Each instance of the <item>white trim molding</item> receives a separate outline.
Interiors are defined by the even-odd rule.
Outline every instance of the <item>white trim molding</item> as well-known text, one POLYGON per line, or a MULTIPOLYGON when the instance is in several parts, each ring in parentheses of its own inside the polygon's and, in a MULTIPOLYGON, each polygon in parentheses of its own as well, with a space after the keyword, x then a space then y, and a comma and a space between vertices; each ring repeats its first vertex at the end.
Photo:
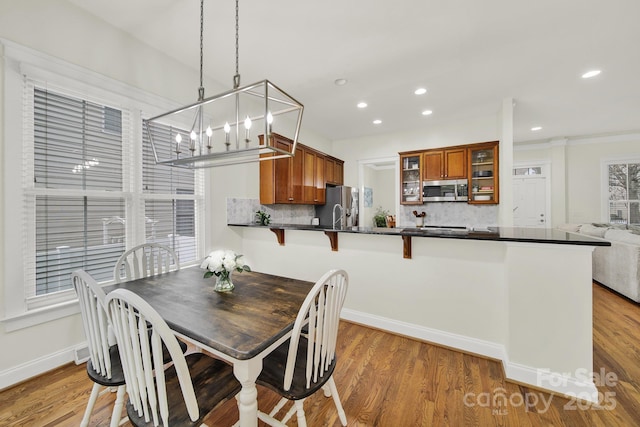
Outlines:
POLYGON ((557 373, 539 369, 509 361, 508 353, 503 345, 487 341, 409 323, 403 322, 350 309, 343 309, 341 315, 344 320, 396 334, 477 355, 491 359, 500 360, 504 370, 506 378, 515 382, 534 385, 538 388, 554 393, 596 403, 598 402, 598 392, 596 386, 590 379, 590 373, 557 373))

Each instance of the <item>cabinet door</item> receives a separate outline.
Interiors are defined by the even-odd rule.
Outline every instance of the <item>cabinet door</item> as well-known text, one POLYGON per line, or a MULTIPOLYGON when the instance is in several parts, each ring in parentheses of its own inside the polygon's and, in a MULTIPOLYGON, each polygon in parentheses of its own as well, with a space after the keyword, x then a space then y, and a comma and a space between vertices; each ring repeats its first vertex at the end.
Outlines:
POLYGON ((444 154, 442 150, 435 151, 428 151, 423 154, 423 180, 440 180, 444 177, 443 162, 443 154, 444 154))
POLYGON ((289 199, 289 203, 304 203, 303 199, 304 167, 304 156, 306 151, 298 144, 294 157, 290 158, 291 164, 290 187, 291 191, 289 199))
POLYGON ((343 168, 344 162, 340 160, 336 160, 335 162, 334 173, 334 182, 338 185, 343 185, 344 183, 344 175, 343 177, 344 172, 343 168))
MULTIPOLYGON (((265 204, 284 203, 288 203, 291 196, 290 182, 291 162, 289 158, 288 158, 260 162, 260 203, 265 204)), ((290 151, 292 144, 287 140, 276 135, 272 135, 273 140, 272 143, 273 146, 286 151, 290 151)), ((276 154, 267 153, 260 156, 263 157, 270 157, 276 154)), ((263 145, 264 136, 260 134, 260 144, 263 145)))
POLYGON ((422 204, 421 161, 421 156, 418 152, 417 154, 405 155, 400 155, 400 163, 401 167, 400 178, 401 192, 400 204, 422 204))
POLYGON ((461 179, 466 178, 467 174, 466 155, 466 149, 462 148, 461 149, 449 150, 444 151, 445 168, 444 177, 446 179, 461 179))
POLYGON ((316 204, 325 204, 326 200, 326 192, 325 169, 325 156, 316 153, 315 160, 315 200, 314 200, 316 204))
POLYGON ((476 204, 495 204, 499 203, 498 148, 498 142, 493 142, 489 143, 476 144, 468 148, 469 167, 468 174, 470 192, 469 203, 476 204))
MULTIPOLYGON (((284 158, 273 160, 274 176, 274 181, 275 203, 289 203, 292 197, 291 184, 291 180, 290 180, 292 160, 291 158, 284 158)), ((274 146, 280 149, 290 151, 292 145, 286 141, 278 139, 275 139, 274 146)))
POLYGON ((327 183, 335 184, 334 174, 335 166, 335 160, 327 157, 326 159, 325 157, 325 179, 327 183))
POLYGON ((307 150, 301 150, 301 154, 303 155, 303 192, 302 203, 314 204, 315 200, 316 191, 315 178, 315 168, 316 164, 315 159, 316 157, 314 152, 307 150))

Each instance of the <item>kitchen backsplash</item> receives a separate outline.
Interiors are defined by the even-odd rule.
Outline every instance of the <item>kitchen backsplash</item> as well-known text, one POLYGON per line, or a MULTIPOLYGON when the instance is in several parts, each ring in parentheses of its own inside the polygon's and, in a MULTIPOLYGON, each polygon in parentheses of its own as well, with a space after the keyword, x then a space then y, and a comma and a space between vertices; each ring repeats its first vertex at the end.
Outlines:
MULTIPOLYGON (((440 203, 430 203, 422 205, 401 205, 396 220, 397 227, 416 227, 416 219, 412 211, 427 212, 424 221, 424 225, 486 227, 497 225, 498 211, 498 205, 474 205, 465 203, 447 202, 440 203)), ((255 212, 262 209, 271 216, 272 223, 279 224, 310 224, 315 214, 315 207, 311 205, 261 205, 258 199, 236 198, 227 198, 227 223, 245 224, 255 222, 255 212)), ((361 226, 368 227, 373 226, 368 224, 361 224, 361 226)))
POLYGON ((227 198, 227 223, 234 223, 238 224, 253 223, 256 221, 255 213, 259 210, 263 210, 271 216, 271 222, 277 224, 310 224, 315 214, 315 207, 312 205, 261 205, 258 199, 236 198, 227 198))
POLYGON ((492 226, 496 226, 498 222, 498 205, 475 205, 458 202, 442 202, 438 203, 429 203, 421 205, 401 205, 399 214, 396 219, 397 227, 416 227, 416 218, 413 213, 414 210, 420 213, 424 211, 427 215, 424 219, 424 225, 450 226, 485 227, 492 226))

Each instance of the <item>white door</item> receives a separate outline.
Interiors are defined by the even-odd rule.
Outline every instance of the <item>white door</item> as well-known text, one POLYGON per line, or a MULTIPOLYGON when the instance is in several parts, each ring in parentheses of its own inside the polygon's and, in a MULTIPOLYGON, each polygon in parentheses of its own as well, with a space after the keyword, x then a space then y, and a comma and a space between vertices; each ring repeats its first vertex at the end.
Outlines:
POLYGON ((546 215, 547 208, 546 205, 546 177, 535 177, 519 178, 513 177, 514 204, 513 212, 514 226, 525 227, 548 227, 546 215))

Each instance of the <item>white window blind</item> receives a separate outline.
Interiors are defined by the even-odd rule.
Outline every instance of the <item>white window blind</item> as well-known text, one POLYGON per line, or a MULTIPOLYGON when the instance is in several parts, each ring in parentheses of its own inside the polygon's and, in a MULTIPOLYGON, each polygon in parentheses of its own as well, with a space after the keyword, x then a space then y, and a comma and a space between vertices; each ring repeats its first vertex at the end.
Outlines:
POLYGON ((608 214, 610 223, 633 225, 640 225, 640 162, 618 162, 608 165, 608 214))
MULTIPOLYGON (((145 195, 145 238, 147 242, 153 242, 170 246, 177 254, 181 263, 197 260, 196 209, 197 198, 195 194, 202 194, 201 189, 196 184, 195 170, 156 165, 146 127, 143 132, 143 159, 142 184, 145 195)), ((154 127, 154 138, 161 143, 156 145, 156 149, 169 149, 172 145, 170 127, 154 127)), ((158 154, 162 157, 167 157, 167 153, 158 154)))
POLYGON ((27 278, 33 278, 33 284, 28 284, 26 291, 27 298, 46 295, 71 289, 70 273, 74 270, 82 267, 100 281, 110 280, 114 263, 126 247, 126 238, 121 224, 112 224, 114 218, 124 219, 126 210, 126 198, 123 192, 123 141, 129 137, 128 114, 121 110, 28 84, 27 92, 33 112, 32 121, 33 149, 25 151, 33 156, 32 169, 25 170, 26 223, 34 242, 24 246, 35 251, 26 257, 27 278))
MULTIPOLYGON (((100 282, 112 280, 113 267, 117 259, 126 249, 145 242, 162 243, 174 249, 183 265, 198 260, 198 234, 196 230, 196 212, 202 196, 202 176, 195 171, 156 165, 146 132, 131 131, 131 112, 64 93, 27 80, 25 106, 26 135, 34 137, 26 142, 23 183, 25 199, 25 276, 26 280, 25 293, 28 300, 71 290, 70 273, 79 268, 85 269, 100 282)), ((142 128, 142 120, 138 118, 138 131, 142 128)))

